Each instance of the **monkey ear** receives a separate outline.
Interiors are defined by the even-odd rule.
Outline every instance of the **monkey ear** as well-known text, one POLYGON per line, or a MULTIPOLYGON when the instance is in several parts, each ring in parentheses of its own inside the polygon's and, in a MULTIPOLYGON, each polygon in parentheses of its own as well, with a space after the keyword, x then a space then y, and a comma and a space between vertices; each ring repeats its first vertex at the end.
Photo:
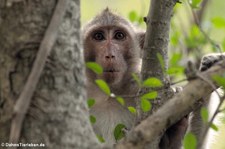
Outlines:
POLYGON ((139 31, 141 32, 137 32, 137 36, 140 48, 143 49, 144 45, 145 36, 145 32, 143 31, 139 31))

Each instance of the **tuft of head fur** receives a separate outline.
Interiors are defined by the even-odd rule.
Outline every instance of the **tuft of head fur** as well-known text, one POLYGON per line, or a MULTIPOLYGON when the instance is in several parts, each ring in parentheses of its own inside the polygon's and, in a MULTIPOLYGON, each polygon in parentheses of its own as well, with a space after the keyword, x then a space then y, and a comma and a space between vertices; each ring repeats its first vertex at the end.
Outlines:
POLYGON ((136 29, 135 28, 128 20, 122 17, 117 14, 112 12, 109 8, 105 8, 101 13, 96 16, 85 25, 84 26, 82 29, 82 35, 84 36, 83 39, 92 29, 93 31, 96 27, 103 26, 118 26, 123 28, 127 28, 130 31, 134 33, 136 29))

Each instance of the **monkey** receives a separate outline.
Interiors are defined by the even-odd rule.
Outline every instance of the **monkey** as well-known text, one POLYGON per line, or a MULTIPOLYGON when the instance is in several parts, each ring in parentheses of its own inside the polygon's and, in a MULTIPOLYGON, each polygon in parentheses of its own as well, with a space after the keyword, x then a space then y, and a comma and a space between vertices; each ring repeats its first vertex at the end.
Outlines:
POLYGON ((124 96, 126 95, 133 96, 138 92, 138 86, 132 77, 132 73, 138 74, 140 71, 140 59, 141 43, 144 33, 140 32, 128 21, 122 17, 112 12, 107 8, 104 10, 92 20, 84 26, 82 31, 84 52, 84 58, 86 62, 95 62, 102 66, 104 72, 100 75, 97 75, 90 70, 86 68, 87 82, 87 93, 89 98, 94 98, 95 102, 94 106, 90 108, 90 114, 95 116, 96 120, 96 124, 93 124, 93 128, 96 134, 102 136, 105 141, 107 145, 111 145, 115 144, 115 139, 113 133, 115 128, 117 124, 124 124, 126 127, 126 129, 130 129, 134 123, 135 117, 127 108, 129 106, 135 107, 135 102, 134 98, 124 98, 125 102, 124 106, 119 103, 115 98, 110 97, 101 91, 96 85, 94 81, 96 79, 103 79, 109 86, 111 90, 115 95, 124 96))

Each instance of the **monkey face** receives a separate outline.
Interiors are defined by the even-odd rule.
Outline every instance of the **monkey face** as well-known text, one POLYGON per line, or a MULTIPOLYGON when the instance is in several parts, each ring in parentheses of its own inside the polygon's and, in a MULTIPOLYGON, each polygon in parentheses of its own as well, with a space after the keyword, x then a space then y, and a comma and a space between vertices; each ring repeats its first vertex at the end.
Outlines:
POLYGON ((113 13, 107 9, 106 9, 87 24, 83 28, 82 32, 84 51, 85 62, 95 62, 101 65, 103 69, 103 74, 98 76, 89 70, 86 70, 87 78, 92 81, 98 78, 105 80, 109 84, 111 88, 118 88, 128 83, 128 81, 132 80, 132 73, 135 73, 139 71, 140 57, 141 50, 143 46, 143 40, 144 34, 139 34, 133 25, 127 20, 120 16, 113 13))
POLYGON ((117 84, 121 81, 128 70, 129 61, 135 56, 133 55, 134 45, 131 43, 134 43, 132 38, 128 31, 120 27, 111 26, 107 26, 105 27, 101 27, 94 29, 87 37, 85 41, 84 39, 85 56, 85 60, 88 61, 94 61, 101 65, 103 68, 103 74, 95 77, 105 80, 108 84, 112 85, 116 85, 117 84))

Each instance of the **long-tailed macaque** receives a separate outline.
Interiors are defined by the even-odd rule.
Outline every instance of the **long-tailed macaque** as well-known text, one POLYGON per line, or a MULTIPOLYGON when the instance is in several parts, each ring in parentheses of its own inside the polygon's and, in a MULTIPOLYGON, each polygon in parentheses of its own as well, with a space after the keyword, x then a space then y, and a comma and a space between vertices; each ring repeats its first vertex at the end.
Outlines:
POLYGON ((136 94, 138 90, 138 86, 132 78, 132 73, 139 73, 140 59, 140 43, 143 34, 136 31, 136 30, 130 22, 120 16, 113 13, 107 8, 98 15, 86 25, 84 26, 83 31, 84 56, 86 62, 92 61, 97 63, 101 65, 103 69, 103 73, 101 75, 97 75, 87 68, 86 72, 88 80, 87 81, 87 89, 89 98, 94 98, 96 102, 94 106, 90 109, 90 113, 96 117, 96 122, 93 126, 94 130, 96 134, 102 136, 105 140, 107 144, 111 145, 115 143, 113 132, 117 124, 123 124, 129 129, 131 128, 134 122, 134 115, 126 108, 129 106, 135 106, 134 98, 125 98, 125 106, 121 105, 115 98, 111 98, 101 91, 96 85, 94 81, 96 79, 102 79, 106 81, 110 88, 112 93, 119 96, 131 96, 136 94))
MULTIPOLYGON (((92 20, 84 26, 82 31, 85 62, 95 62, 102 66, 104 72, 100 75, 97 75, 89 69, 86 69, 88 98, 94 98, 96 102, 90 110, 90 114, 96 116, 96 122, 93 127, 96 134, 104 138, 104 139, 108 145, 112 145, 116 143, 113 132, 117 124, 124 124, 129 131, 134 123, 134 115, 126 108, 129 106, 135 107, 135 103, 134 98, 129 98, 135 96, 139 89, 137 84, 132 77, 132 73, 140 74, 140 55, 143 44, 144 32, 141 32, 134 27, 131 23, 122 17, 113 13, 108 8, 104 10, 92 20), (125 97, 125 106, 121 105, 115 98, 110 97, 104 93, 96 86, 95 81, 97 79, 102 79, 106 81, 114 95, 125 97)), ((166 131, 167 135, 162 140, 159 147, 161 149, 177 149, 181 147, 181 142, 187 127, 187 116, 166 131)))

